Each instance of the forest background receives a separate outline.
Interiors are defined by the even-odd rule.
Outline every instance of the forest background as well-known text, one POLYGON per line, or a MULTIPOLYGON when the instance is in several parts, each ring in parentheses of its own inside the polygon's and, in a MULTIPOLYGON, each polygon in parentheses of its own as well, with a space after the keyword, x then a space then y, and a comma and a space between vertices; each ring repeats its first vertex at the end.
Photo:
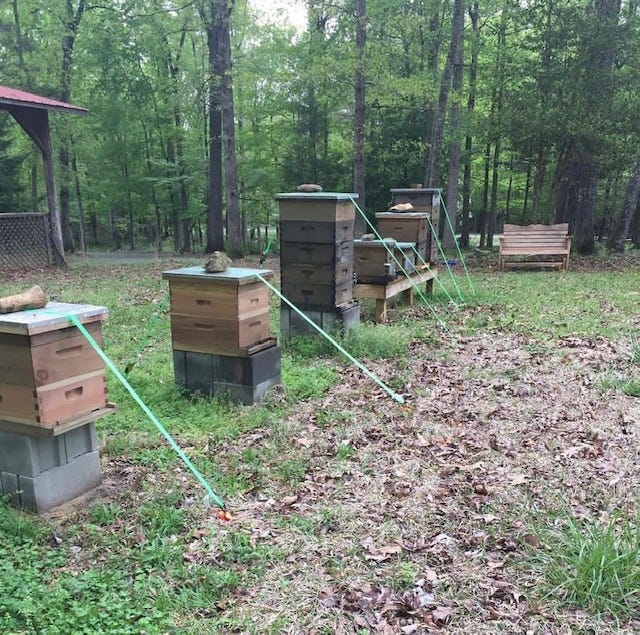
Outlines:
MULTIPOLYGON (((391 188, 416 184, 441 188, 453 226, 466 246, 471 234, 479 234, 480 247, 491 247, 503 223, 569 222, 577 252, 592 253, 600 240, 620 252, 629 243, 640 248, 640 215, 637 204, 640 187, 640 25, 637 0, 308 0, 306 28, 300 29, 283 20, 265 20, 259 4, 238 0, 55 0, 11 0, 0 5, 0 73, 3 84, 84 106, 91 112, 86 116, 52 113, 62 237, 65 250, 148 248, 192 252, 225 248, 237 254, 265 246, 277 212, 274 195, 305 182, 321 183, 326 190, 358 193, 360 206, 371 216, 388 207, 391 188)), ((45 196, 40 155, 7 113, 0 113, 0 212, 43 211, 45 196)), ((442 223, 445 243, 452 241, 447 223, 442 223)))

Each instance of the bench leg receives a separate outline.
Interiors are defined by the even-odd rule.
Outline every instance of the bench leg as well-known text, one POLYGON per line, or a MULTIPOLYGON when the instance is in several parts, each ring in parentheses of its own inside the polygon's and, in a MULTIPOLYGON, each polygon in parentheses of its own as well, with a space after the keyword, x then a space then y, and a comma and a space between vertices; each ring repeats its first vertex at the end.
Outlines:
POLYGON ((414 305, 414 291, 413 287, 402 292, 402 296, 407 305, 412 306, 414 305))
POLYGON ((434 279, 432 278, 426 282, 426 285, 425 290, 427 295, 433 295, 434 283, 434 279))
POLYGON ((387 299, 376 299, 375 314, 375 321, 378 323, 386 321, 387 311, 387 299))

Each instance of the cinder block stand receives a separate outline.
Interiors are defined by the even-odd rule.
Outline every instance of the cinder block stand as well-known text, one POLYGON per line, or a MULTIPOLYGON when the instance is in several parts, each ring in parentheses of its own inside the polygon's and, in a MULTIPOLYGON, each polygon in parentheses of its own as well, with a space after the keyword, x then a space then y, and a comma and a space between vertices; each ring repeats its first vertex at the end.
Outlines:
POLYGON ((13 505, 39 513, 70 500, 96 486, 102 477, 95 425, 96 420, 114 411, 113 405, 108 403, 104 363, 68 316, 73 315, 81 322, 97 342, 102 343, 101 325, 107 314, 105 307, 50 302, 45 308, 0 315, 0 493, 8 495, 13 505))
MULTIPOLYGON (((101 479, 101 467, 94 421, 57 435, 38 436, 35 428, 22 427, 23 432, 0 432, 0 490, 9 496, 12 504, 23 509, 39 513, 73 499, 98 485, 101 479)), ((5 426, 8 422, 0 422, 0 430, 5 426)))

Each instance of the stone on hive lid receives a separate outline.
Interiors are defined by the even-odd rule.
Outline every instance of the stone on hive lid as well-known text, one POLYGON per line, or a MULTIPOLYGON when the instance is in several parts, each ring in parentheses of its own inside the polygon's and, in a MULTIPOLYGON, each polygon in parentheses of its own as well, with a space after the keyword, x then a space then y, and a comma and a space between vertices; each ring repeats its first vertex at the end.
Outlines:
POLYGON ((376 239, 376 238, 375 234, 371 233, 366 234, 362 235, 361 240, 364 241, 371 241, 376 239))
POLYGON ((414 206, 410 203, 400 203, 393 206, 389 209, 389 211, 396 212, 405 212, 410 211, 414 209, 414 206))
POLYGON ((215 273, 222 272, 232 265, 232 260, 223 252, 215 251, 210 255, 206 256, 202 266, 207 273, 215 273))
POLYGON ((298 191, 307 193, 322 192, 323 190, 322 186, 315 184, 310 184, 306 183, 298 186, 297 189, 298 191))

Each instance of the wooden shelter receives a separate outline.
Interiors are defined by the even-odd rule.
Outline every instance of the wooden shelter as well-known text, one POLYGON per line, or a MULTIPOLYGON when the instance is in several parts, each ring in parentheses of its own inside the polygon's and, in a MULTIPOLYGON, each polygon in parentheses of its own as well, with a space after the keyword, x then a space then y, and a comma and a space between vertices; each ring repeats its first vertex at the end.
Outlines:
POLYGON ((53 169, 53 156, 48 115, 49 111, 60 111, 81 114, 88 113, 87 109, 64 102, 5 86, 0 86, 0 109, 9 112, 41 151, 43 159, 50 227, 55 259, 58 264, 64 265, 65 261, 59 212, 57 207, 55 185, 53 169))

